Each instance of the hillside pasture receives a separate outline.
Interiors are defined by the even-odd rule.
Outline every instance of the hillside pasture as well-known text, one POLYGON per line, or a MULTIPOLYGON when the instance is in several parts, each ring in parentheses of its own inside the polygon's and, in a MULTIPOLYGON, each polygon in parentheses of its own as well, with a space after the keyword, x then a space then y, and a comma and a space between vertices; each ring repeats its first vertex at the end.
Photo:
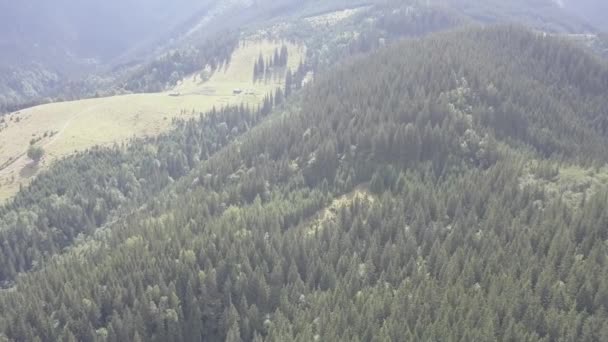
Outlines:
POLYGON ((4 201, 16 193, 21 185, 27 184, 29 179, 58 159, 96 145, 108 145, 125 142, 132 138, 156 135, 171 128, 173 119, 178 118, 186 119, 211 109, 229 105, 247 104, 255 107, 263 100, 264 96, 283 84, 285 70, 276 73, 276 77, 253 83, 253 66, 260 54, 269 59, 283 44, 287 45, 289 53, 288 68, 295 69, 305 55, 305 47, 277 41, 251 41, 243 40, 228 63, 213 72, 206 71, 209 76, 206 81, 202 76, 204 69, 185 78, 172 89, 159 93, 131 94, 66 102, 53 103, 29 108, 6 116, 0 126, 0 201, 4 201), (24 155, 30 144, 43 147, 47 153, 39 164, 35 165, 24 155), (242 89, 241 93, 235 95, 234 89, 242 89))

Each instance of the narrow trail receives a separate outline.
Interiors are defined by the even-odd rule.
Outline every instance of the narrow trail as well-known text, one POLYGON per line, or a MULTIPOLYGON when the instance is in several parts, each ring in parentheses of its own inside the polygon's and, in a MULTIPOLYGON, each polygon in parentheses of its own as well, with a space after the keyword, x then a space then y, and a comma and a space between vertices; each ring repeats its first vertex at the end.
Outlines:
MULTIPOLYGON (((15 172, 19 172, 26 167, 31 163, 25 152, 17 156, 7 165, 3 168, 0 169, 0 179, 5 179, 10 176, 15 174, 15 172)), ((56 142, 59 137, 61 136, 74 120, 83 114, 90 111, 97 109, 100 105, 96 105, 79 112, 71 116, 64 124, 61 128, 50 140, 44 143, 39 147, 47 148, 56 142)), ((47 164, 49 160, 47 152, 47 156, 45 156, 41 162, 41 167, 47 164)))

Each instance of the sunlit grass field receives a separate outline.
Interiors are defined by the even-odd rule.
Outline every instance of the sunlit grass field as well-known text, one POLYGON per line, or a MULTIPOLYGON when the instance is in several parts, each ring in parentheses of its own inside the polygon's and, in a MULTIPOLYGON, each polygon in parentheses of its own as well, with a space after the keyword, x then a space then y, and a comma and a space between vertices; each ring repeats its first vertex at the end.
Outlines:
POLYGON ((266 82, 253 82, 253 65, 261 52, 267 59, 284 44, 288 46, 289 56, 288 67, 294 70, 305 56, 305 47, 277 41, 242 41, 234 53, 229 63, 213 73, 209 80, 203 81, 198 73, 185 78, 173 89, 161 93, 133 94, 48 104, 29 108, 6 116, 0 132, 0 201, 6 200, 17 192, 21 184, 26 184, 30 178, 59 158, 98 145, 105 145, 123 142, 133 137, 154 135, 170 129, 174 118, 186 118, 219 107, 243 103, 255 106, 260 103, 265 95, 282 85, 284 78, 279 76, 266 82), (33 138, 36 146, 45 148, 46 155, 40 165, 33 165, 25 154, 33 138), (234 89, 245 90, 240 94, 233 94, 234 89))

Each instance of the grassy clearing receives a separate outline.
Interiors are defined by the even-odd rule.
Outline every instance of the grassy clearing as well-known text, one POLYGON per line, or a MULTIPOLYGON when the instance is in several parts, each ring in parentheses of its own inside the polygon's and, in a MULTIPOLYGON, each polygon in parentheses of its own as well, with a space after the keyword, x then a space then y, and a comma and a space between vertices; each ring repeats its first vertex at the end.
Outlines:
POLYGON ((338 214, 341 209, 350 205, 357 200, 371 205, 375 199, 366 188, 362 186, 345 195, 336 198, 325 208, 315 215, 310 221, 305 224, 307 235, 313 236, 322 230, 328 223, 333 222, 337 219, 338 214))
MULTIPOLYGON (((229 64, 214 73, 205 83, 198 74, 187 77, 174 88, 166 92, 149 94, 133 94, 49 104, 30 108, 9 115, 0 126, 0 201, 7 199, 17 192, 21 184, 27 184, 28 180, 57 159, 78 151, 97 145, 105 145, 123 142, 135 136, 148 136, 158 134, 169 129, 173 118, 187 118, 212 108, 243 103, 253 105, 259 104, 267 93, 273 91, 284 82, 283 77, 278 77, 267 82, 253 83, 253 65, 261 52, 267 59, 284 43, 267 41, 243 41, 233 55, 229 64), (24 154, 33 139, 37 146, 43 146, 47 153, 40 165, 33 165, 24 154), (247 96, 245 93, 234 95, 232 90, 237 89, 249 90, 247 96)), ((287 44, 289 52, 289 67, 294 69, 305 55, 305 48, 291 44, 287 44)))
POLYGON ((558 168, 558 172, 555 176, 548 179, 540 177, 531 172, 527 172, 520 180, 520 187, 539 186, 545 189, 545 193, 552 198, 559 198, 574 206, 579 205, 584 197, 588 198, 601 189, 608 188, 608 165, 601 168, 584 168, 574 165, 565 165, 558 168))
POLYGON ((304 20, 310 24, 314 26, 318 26, 322 25, 329 26, 334 25, 344 20, 349 18, 363 10, 370 8, 367 6, 362 6, 362 7, 346 9, 332 12, 326 13, 319 15, 305 18, 304 20))

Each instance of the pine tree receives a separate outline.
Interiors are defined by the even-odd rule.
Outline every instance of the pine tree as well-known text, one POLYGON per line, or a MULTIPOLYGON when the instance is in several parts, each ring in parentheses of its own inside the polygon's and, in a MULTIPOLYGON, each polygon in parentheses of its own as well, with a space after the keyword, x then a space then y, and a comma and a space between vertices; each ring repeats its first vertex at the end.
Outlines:
POLYGON ((228 342, 241 342, 243 341, 240 334, 240 330, 238 325, 235 321, 232 325, 228 331, 225 341, 228 342))
POLYGON ((284 90, 285 96, 286 98, 290 96, 292 92, 293 84, 293 76, 290 70, 287 70, 286 74, 285 83, 285 92, 284 90))
POLYGON ((258 78, 264 78, 264 76, 266 73, 266 68, 263 55, 260 53, 259 55, 257 64, 258 78))
POLYGON ((279 55, 280 56, 279 61, 280 59, 280 66, 285 67, 286 67, 288 63, 289 57, 288 49, 286 45, 282 45, 281 48, 279 55))

